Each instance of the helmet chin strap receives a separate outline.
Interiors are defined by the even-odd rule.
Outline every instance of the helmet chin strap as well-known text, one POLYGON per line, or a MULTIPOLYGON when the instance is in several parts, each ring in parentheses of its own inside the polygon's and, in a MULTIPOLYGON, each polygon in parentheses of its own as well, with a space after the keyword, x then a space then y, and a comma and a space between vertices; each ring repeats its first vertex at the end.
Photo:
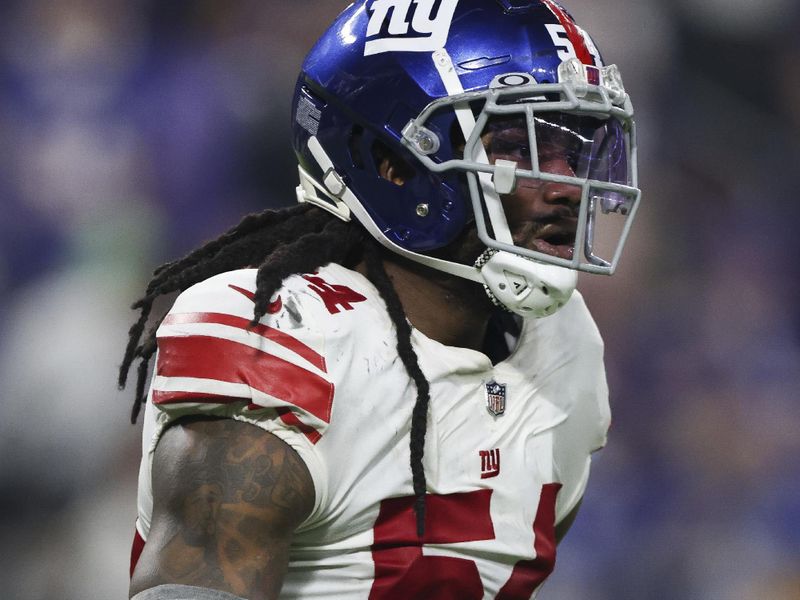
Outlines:
POLYGON ((484 280, 485 291, 494 304, 508 311, 524 317, 540 318, 554 314, 565 305, 576 288, 578 275, 576 271, 562 267, 542 263, 505 251, 486 249, 474 263, 480 270, 484 280))

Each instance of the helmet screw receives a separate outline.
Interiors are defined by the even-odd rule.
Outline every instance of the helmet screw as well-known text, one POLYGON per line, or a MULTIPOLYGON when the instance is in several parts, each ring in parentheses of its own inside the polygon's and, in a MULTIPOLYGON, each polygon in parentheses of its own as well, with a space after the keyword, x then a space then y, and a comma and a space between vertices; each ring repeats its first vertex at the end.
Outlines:
POLYGON ((433 139, 429 135, 421 134, 418 139, 418 143, 419 147, 422 152, 429 152, 433 150, 435 145, 433 139))
POLYGON ((417 205, 416 210, 416 214, 421 217, 425 217, 428 216, 429 212, 429 205, 426 203, 422 203, 417 205))

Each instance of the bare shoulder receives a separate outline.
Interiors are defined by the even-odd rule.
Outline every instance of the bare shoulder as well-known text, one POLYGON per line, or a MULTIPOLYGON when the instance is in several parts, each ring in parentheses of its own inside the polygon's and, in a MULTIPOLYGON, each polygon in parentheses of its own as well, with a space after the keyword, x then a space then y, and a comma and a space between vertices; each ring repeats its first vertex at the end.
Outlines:
POLYGON ((164 583, 178 583, 224 590, 253 600, 277 597, 288 562, 288 550, 294 530, 310 514, 314 500, 314 489, 310 473, 295 451, 279 438, 252 425, 227 419, 180 421, 163 434, 156 449, 153 464, 153 518, 149 536, 131 584, 131 594, 164 583))

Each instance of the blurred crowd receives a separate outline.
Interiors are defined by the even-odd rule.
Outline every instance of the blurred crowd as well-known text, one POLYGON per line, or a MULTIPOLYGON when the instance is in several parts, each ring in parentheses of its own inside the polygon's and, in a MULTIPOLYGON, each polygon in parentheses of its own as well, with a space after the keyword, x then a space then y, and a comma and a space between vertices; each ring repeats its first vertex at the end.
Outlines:
MULTIPOLYGON (((0 5, 0 509, 0 588, 5 599, 126 598, 128 553, 133 531, 140 430, 128 422, 132 394, 115 389, 116 370, 133 316, 128 307, 144 287, 149 271, 235 224, 244 213, 293 203, 296 174, 289 136, 289 101, 303 55, 346 2, 342 0, 192 0, 4 0, 0 5)), ((582 277, 581 286, 605 336, 614 421, 608 447, 598 457, 581 515, 560 548, 557 570, 539 597, 545 600, 800 600, 800 276, 800 235, 790 227, 800 219, 795 177, 800 165, 800 4, 792 0, 564 0, 568 8, 592 35, 608 61, 618 64, 637 108, 643 205, 615 278, 582 277)))

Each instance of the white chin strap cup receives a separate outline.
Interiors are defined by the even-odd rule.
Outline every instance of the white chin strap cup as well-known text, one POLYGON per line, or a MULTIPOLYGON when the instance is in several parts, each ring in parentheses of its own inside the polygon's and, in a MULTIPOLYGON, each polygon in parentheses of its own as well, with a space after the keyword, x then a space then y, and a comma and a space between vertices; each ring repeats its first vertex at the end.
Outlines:
POLYGON ((496 251, 479 266, 487 291, 494 302, 523 317, 545 317, 553 314, 566 304, 576 287, 578 275, 576 271, 562 267, 540 263, 505 251, 496 251))

